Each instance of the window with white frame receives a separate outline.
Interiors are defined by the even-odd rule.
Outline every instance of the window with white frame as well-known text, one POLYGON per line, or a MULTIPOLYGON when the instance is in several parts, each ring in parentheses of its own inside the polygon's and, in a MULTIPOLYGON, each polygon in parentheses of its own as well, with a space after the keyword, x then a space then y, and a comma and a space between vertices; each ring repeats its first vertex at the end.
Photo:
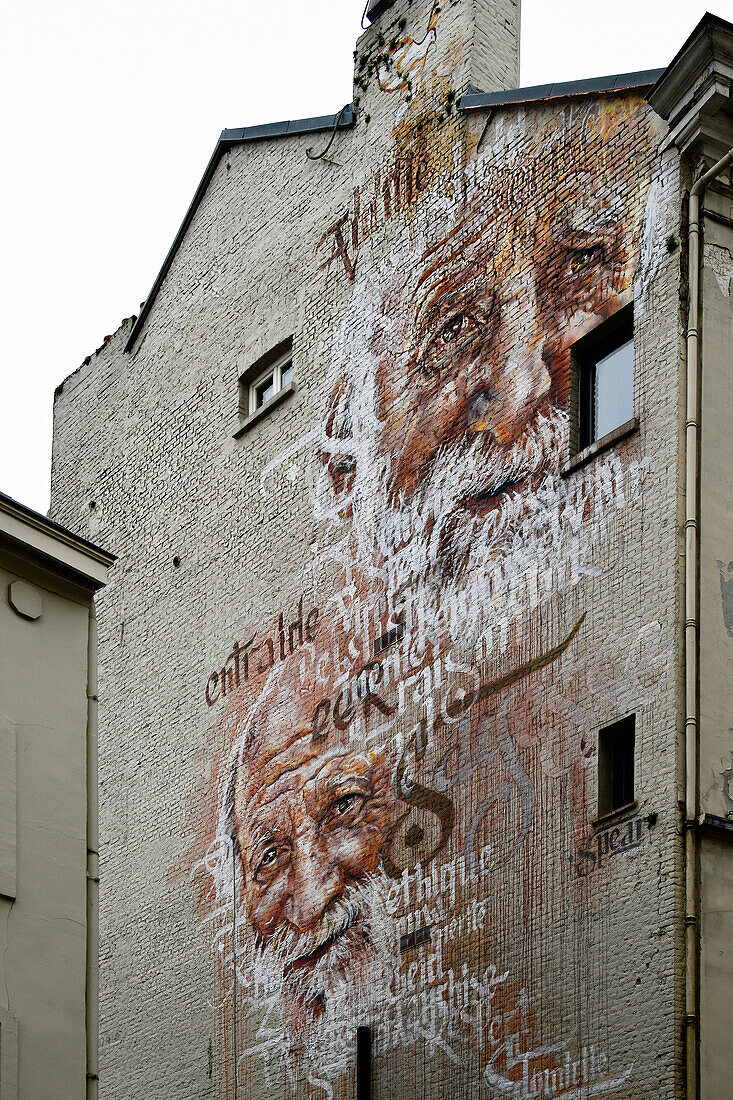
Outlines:
POLYGON ((237 433, 245 430, 282 399, 294 391, 293 337, 289 337, 263 355, 239 377, 239 409, 244 421, 237 433))
POLYGON ((288 350, 286 354, 282 355, 278 360, 250 382, 248 409, 250 415, 267 404, 270 400, 293 380, 293 368, 292 351, 288 350))

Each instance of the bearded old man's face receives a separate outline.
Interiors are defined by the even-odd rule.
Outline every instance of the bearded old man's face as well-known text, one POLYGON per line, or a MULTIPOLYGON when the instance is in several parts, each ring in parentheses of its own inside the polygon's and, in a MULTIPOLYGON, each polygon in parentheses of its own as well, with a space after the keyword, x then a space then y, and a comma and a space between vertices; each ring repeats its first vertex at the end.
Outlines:
MULTIPOLYGON (((567 456, 572 344, 621 307, 633 280, 640 189, 637 182, 615 178, 596 153, 575 169, 564 190, 546 177, 542 188, 519 193, 510 207, 488 188, 460 213, 450 233, 416 259, 384 295, 369 349, 375 366, 375 419, 379 427, 376 455, 388 509, 409 518, 397 530, 426 531, 429 560, 441 559, 441 572, 460 571, 477 536, 486 542, 486 555, 523 522, 528 501, 567 456)), ((344 411, 350 399, 347 370, 332 392, 326 430, 334 441, 326 462, 337 496, 351 493, 358 482, 359 424, 344 411), (339 455, 337 436, 354 448, 339 455)), ((380 539, 388 554, 401 536, 380 539)))
POLYGON ((254 944, 282 989, 293 1024, 321 1014, 335 979, 359 984, 375 954, 374 926, 381 853, 389 839, 389 768, 385 757, 375 752, 361 753, 345 746, 327 746, 313 738, 310 729, 288 729, 265 740, 253 757, 239 765, 234 795, 234 833, 242 860, 246 913, 254 944))
POLYGON ((464 455, 475 453, 475 478, 465 485, 457 506, 472 512, 495 509, 503 496, 521 491, 547 469, 558 467, 558 442, 553 433, 541 432, 542 423, 551 424, 554 412, 567 406, 570 377, 569 350, 572 343, 618 307, 619 294, 630 282, 623 224, 615 220, 608 209, 581 205, 553 216, 546 228, 547 238, 540 254, 526 255, 508 225, 478 225, 470 217, 436 247, 423 254, 415 277, 384 301, 385 324, 376 337, 378 417, 382 425, 380 453, 391 456, 390 490, 408 499, 428 481, 441 454, 455 448, 464 455))

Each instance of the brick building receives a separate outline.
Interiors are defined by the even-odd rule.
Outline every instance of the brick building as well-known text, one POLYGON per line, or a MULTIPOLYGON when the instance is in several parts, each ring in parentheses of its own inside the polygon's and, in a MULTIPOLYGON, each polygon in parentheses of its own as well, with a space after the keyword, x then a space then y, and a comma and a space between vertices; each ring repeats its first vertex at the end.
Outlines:
POLYGON ((104 1097, 730 1097, 733 749, 726 673, 733 654, 733 493, 729 474, 732 188, 726 153, 733 144, 733 26, 707 15, 666 70, 518 89, 518 0, 377 0, 355 53, 354 102, 330 117, 224 131, 146 305, 59 387, 55 409, 53 517, 119 556, 100 599, 101 1093, 104 1097))

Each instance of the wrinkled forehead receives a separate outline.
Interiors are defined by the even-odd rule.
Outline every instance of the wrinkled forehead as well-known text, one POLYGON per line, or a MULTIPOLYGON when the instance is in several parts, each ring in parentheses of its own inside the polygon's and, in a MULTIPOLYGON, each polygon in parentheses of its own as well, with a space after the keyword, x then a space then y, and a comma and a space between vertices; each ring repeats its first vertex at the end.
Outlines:
POLYGON ((384 769, 383 753, 359 751, 358 747, 348 744, 330 743, 314 738, 310 728, 275 730, 250 753, 241 757, 236 768, 234 802, 237 815, 241 820, 249 816, 261 805, 288 793, 337 785, 348 778, 368 780, 375 770, 384 769))
POLYGON ((419 313, 426 302, 444 289, 459 289, 489 282, 499 285, 521 273, 531 275, 539 266, 547 263, 546 248, 582 245, 633 234, 638 213, 638 187, 626 179, 601 171, 600 164, 596 170, 586 167, 575 173, 575 193, 571 201, 545 170, 537 176, 528 172, 527 193, 518 188, 507 197, 505 180, 499 172, 493 174, 474 200, 460 210, 453 225, 435 243, 422 238, 383 297, 382 314, 387 319, 400 307, 419 313))

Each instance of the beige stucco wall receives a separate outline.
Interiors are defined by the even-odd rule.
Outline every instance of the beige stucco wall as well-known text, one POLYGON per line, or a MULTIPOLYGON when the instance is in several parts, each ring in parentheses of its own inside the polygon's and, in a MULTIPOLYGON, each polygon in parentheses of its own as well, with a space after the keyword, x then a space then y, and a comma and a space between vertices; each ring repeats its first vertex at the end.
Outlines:
POLYGON ((701 1096, 725 1100, 733 1098, 733 1081, 731 1077, 731 1031, 733 1020, 731 1005, 731 989, 733 985, 733 863, 731 841, 705 837, 702 842, 701 855, 702 884, 701 897, 701 1043, 700 1052, 701 1096))
POLYGON ((15 814, 2 813, 4 829, 0 834, 0 889, 15 896, 0 895, 0 934, 4 950, 0 956, 0 1095, 6 1100, 80 1100, 85 1096, 86 834, 86 698, 89 603, 79 590, 54 578, 25 557, 15 557, 0 544, 0 751, 3 765, 15 759, 15 766, 0 767, 0 806, 15 805, 15 814), (8 585, 20 578, 33 584, 42 597, 42 615, 34 621, 18 615, 9 604, 8 585))
MULTIPOLYGON (((704 224, 704 261, 702 295, 701 483, 700 594, 701 609, 700 734, 700 812, 724 816, 733 806, 725 803, 723 771, 730 768, 733 749, 733 635, 733 486, 731 480, 731 425, 733 418, 733 313, 731 293, 733 274, 733 229, 707 217, 704 224)), ((707 204, 717 207, 721 201, 710 195, 707 204)))

